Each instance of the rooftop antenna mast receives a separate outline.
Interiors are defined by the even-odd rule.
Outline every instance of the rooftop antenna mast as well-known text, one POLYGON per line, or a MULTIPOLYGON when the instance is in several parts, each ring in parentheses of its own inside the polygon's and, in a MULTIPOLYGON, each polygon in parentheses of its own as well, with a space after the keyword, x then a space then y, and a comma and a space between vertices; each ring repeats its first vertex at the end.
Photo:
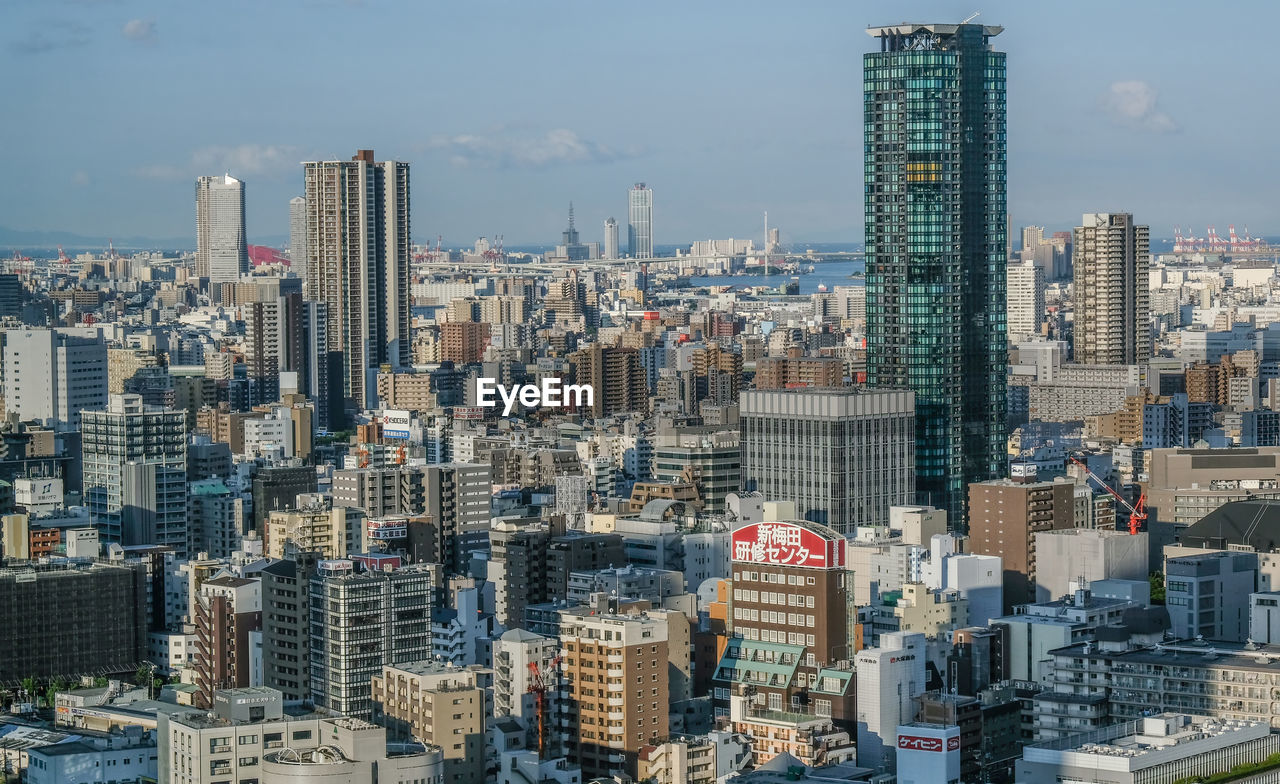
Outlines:
POLYGON ((960 23, 962 24, 967 24, 980 15, 981 11, 976 11, 960 23))
POLYGON ((764 250, 765 276, 768 277, 769 273, 769 259, 770 255, 769 240, 769 230, 767 209, 764 212, 764 250))

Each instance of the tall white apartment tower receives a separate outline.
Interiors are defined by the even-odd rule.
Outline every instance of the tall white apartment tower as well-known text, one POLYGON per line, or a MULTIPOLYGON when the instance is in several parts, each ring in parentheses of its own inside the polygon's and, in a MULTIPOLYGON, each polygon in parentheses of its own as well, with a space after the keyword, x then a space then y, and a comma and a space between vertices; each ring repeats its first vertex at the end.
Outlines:
POLYGON ((635 184, 629 192, 629 232, 628 253, 631 258, 642 259, 653 257, 653 236, 652 229, 653 207, 653 191, 642 182, 635 184))
POLYGON ((619 256, 619 231, 617 222, 615 218, 611 217, 605 221, 604 228, 604 259, 617 259, 619 256))
POLYGON ((289 203, 290 229, 290 241, 289 252, 292 272, 303 279, 305 289, 306 273, 307 244, 306 237, 306 200, 302 197, 293 197, 289 203))
POLYGON ((197 248, 196 255, 196 273, 198 277, 207 277, 211 283, 233 283, 249 271, 249 259, 246 240, 244 183, 228 175, 219 176, 200 176, 196 182, 197 248))
POLYGON ((395 161, 375 162, 373 150, 361 150, 349 161, 305 162, 306 268, 307 298, 328 304, 328 350, 342 355, 343 395, 358 408, 377 407, 376 376, 381 366, 404 367, 410 362, 409 258, 410 240, 409 164, 395 161))
POLYGON ((1132 213, 1097 213, 1083 215, 1082 224, 1074 228, 1073 243, 1074 361, 1079 364, 1122 365, 1140 364, 1149 360, 1151 355, 1151 338, 1149 314, 1149 226, 1134 225, 1132 213))
POLYGON ((1013 343, 1023 342, 1033 336, 1039 335, 1045 308, 1045 271, 1033 258, 1010 264, 1007 271, 1007 306, 1006 319, 1008 340, 1013 343))

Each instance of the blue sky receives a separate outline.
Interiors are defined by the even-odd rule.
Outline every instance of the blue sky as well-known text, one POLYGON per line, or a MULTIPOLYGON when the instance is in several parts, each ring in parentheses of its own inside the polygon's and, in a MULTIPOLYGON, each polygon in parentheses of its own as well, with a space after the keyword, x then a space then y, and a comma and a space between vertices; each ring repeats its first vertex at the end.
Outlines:
POLYGON ((1203 235, 1205 224, 1249 226, 1254 234, 1277 234, 1276 53, 1270 35, 1280 24, 1280 4, 1160 2, 731 2, 453 2, 0 0, 0 68, 5 76, 3 139, 11 168, 0 193, 0 227, 121 236, 181 237, 194 235, 193 177, 227 171, 246 180, 250 238, 287 234, 288 199, 301 191, 301 160, 348 158, 359 148, 412 163, 413 230, 418 239, 442 234, 454 246, 501 232, 509 244, 556 241, 572 199, 584 241, 598 240, 610 214, 625 223, 626 189, 641 179, 655 189, 655 240, 660 244, 762 233, 765 209, 787 242, 861 240, 861 55, 875 46, 864 27, 903 21, 959 21, 981 7, 979 21, 1006 27, 995 43, 1009 53, 1009 198, 1012 221, 1067 229, 1083 212, 1127 210, 1165 237, 1176 223, 1203 235))

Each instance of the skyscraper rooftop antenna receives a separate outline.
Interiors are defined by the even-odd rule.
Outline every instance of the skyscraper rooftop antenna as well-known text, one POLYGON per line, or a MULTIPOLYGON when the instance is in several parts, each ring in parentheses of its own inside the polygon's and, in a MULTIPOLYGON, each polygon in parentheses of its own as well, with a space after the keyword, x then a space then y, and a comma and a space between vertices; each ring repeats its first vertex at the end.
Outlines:
POLYGON ((962 24, 967 24, 979 16, 981 12, 980 11, 976 11, 960 23, 962 24))
POLYGON ((574 210, 572 200, 569 204, 568 223, 569 228, 571 231, 574 227, 574 210))

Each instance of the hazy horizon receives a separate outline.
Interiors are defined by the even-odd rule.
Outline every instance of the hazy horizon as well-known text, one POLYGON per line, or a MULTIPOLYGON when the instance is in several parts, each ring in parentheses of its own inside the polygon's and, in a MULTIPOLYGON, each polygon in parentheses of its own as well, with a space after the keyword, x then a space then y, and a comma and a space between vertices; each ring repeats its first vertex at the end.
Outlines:
MULTIPOLYGON (((862 240, 862 54, 876 47, 864 27, 903 20, 959 22, 975 9, 957 2, 776 4, 604 6, 585 2, 429 4, 378 2, 223 3, 211 5, 63 0, 11 3, 0 50, 10 78, 9 149, 21 151, 0 201, 0 226, 15 232, 194 240, 194 178, 226 171, 245 180, 249 237, 281 239, 288 231, 288 199, 301 193, 303 159, 348 159, 359 147, 412 165, 413 235, 422 241, 441 233, 455 247, 502 233, 508 246, 554 244, 573 200, 583 242, 600 241, 605 217, 626 221, 626 189, 637 180, 654 188, 655 243, 665 245, 715 237, 762 238, 766 209, 788 245, 862 240), (347 30, 341 59, 318 56, 336 28, 347 30)), ((1215 58, 1197 56, 1213 44, 1202 31, 1203 8, 1187 3, 1051 6, 1000 2, 984 5, 977 22, 1005 27, 993 44, 1008 54, 1010 223, 1069 229, 1085 211, 1130 211, 1158 237, 1171 236, 1175 225, 1203 236, 1207 225, 1260 235, 1280 233, 1269 203, 1274 187, 1267 177, 1239 180, 1250 161, 1271 160, 1270 125, 1275 113, 1252 78, 1274 69, 1266 36, 1280 6, 1238 2, 1224 14, 1250 18, 1215 58)))

